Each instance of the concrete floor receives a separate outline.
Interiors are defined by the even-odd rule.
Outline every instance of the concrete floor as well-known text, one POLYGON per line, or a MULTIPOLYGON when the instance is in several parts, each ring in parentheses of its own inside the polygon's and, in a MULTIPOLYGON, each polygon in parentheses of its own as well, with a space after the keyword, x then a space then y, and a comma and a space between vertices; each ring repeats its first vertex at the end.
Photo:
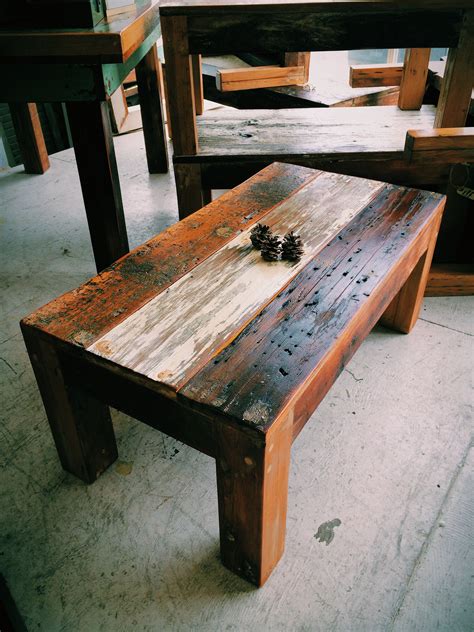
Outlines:
MULTIPOLYGON (((61 470, 17 323, 21 317, 95 273, 72 150, 51 157, 51 170, 43 176, 26 176, 21 167, 0 174, 0 254, 1 506, 1 568, 29 630, 79 632, 144 630, 267 631, 466 631, 474 629, 473 586, 473 452, 469 450, 472 421, 473 298, 426 299, 421 319, 409 337, 376 329, 350 363, 294 445, 290 483, 286 555, 264 588, 258 591, 223 568, 219 563, 217 506, 214 461, 121 414, 114 415, 121 459, 89 488, 61 470), (330 545, 314 538, 321 524, 339 519, 330 545)), ((115 139, 131 245, 137 245, 177 219, 175 194, 172 176, 148 176, 141 133, 115 139)))

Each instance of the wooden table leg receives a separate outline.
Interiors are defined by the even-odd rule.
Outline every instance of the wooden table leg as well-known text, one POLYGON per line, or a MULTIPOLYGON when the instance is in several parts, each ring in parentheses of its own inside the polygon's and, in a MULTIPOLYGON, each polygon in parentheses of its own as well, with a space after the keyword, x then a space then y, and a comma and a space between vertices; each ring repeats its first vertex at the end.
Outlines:
POLYGON ((163 89, 156 46, 153 46, 136 67, 136 73, 146 150, 149 173, 168 173, 168 156, 166 136, 162 106, 163 89))
POLYGON ((112 423, 108 406, 98 401, 87 392, 67 381, 64 375, 60 359, 54 347, 34 334, 28 327, 22 327, 25 341, 41 394, 60 460, 64 469, 87 483, 92 483, 117 457, 117 450, 112 423))
POLYGON ((191 55, 191 64, 193 80, 193 87, 195 104, 196 114, 199 115, 203 114, 204 110, 204 92, 203 87, 202 64, 201 55, 197 54, 195 55, 191 55))
POLYGON ((76 158, 97 270, 100 271, 128 252, 129 248, 113 141, 107 103, 103 102, 69 102, 67 106, 68 117, 76 158))
POLYGON ((426 83, 428 74, 428 70, 431 48, 409 48, 406 49, 398 102, 398 107, 402 110, 418 110, 421 108, 426 89, 426 83))
POLYGON ((437 238, 442 217, 442 208, 433 225, 432 232, 427 250, 421 257, 408 278, 380 319, 380 323, 388 328, 393 329, 402 333, 409 333, 413 328, 418 318, 422 304, 437 238))
POLYGON ((174 168, 179 214, 179 220, 183 219, 203 207, 207 202, 207 194, 202 190, 201 168, 199 164, 181 163, 175 163, 174 168))
POLYGON ((26 174, 42 174, 48 170, 50 165, 47 151, 36 104, 34 103, 10 103, 9 106, 12 119, 26 174))
POLYGON ((255 439, 245 431, 219 424, 216 460, 219 509, 221 556, 223 565, 258 586, 262 586, 283 554, 285 542, 289 466, 292 436, 292 419, 288 418, 277 424, 267 434, 255 439))

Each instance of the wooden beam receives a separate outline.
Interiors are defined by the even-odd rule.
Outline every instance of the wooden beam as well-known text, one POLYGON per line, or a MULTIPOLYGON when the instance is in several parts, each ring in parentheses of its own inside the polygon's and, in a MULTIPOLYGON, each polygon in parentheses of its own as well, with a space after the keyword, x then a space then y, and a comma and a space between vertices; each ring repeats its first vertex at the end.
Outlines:
POLYGON ((49 169, 50 164, 39 117, 36 105, 35 103, 9 103, 10 111, 25 170, 26 173, 37 174, 42 174, 49 169))
POLYGON ((203 87, 202 64, 201 55, 191 55, 191 63, 194 93, 196 113, 197 115, 201 115, 204 110, 204 91, 203 87))
POLYGON ((427 286, 425 292, 425 296, 461 296, 474 295, 474 264, 434 264, 431 269, 428 278, 427 286))
POLYGON ((196 155, 198 150, 198 142, 195 109, 195 102, 191 63, 188 42, 187 17, 163 17, 161 23, 166 64, 167 93, 173 138, 174 151, 175 155, 196 155))
POLYGON ((262 66, 260 67, 231 69, 229 70, 218 70, 216 74, 216 82, 217 88, 223 92, 261 88, 267 88, 291 85, 303 85, 306 81, 306 70, 304 66, 283 67, 273 66, 262 66))
POLYGON ((361 65, 355 65, 350 67, 349 83, 352 88, 377 87, 380 86, 396 86, 400 85, 403 73, 403 64, 383 64, 361 65))
POLYGON ((474 10, 466 13, 457 48, 450 48, 440 93, 434 127, 464 127, 469 111, 474 80, 474 10))
POLYGON ((402 77, 400 85, 400 92, 399 96, 398 107, 403 110, 419 110, 421 107, 426 88, 426 84, 428 73, 428 68, 431 50, 430 48, 408 48, 405 53, 402 77))
POLYGON ((462 128, 438 128, 422 130, 408 130, 406 139, 405 150, 405 155, 410 154, 415 151, 444 150, 442 149, 453 150, 460 150, 467 149, 474 150, 474 128, 466 127, 462 128))

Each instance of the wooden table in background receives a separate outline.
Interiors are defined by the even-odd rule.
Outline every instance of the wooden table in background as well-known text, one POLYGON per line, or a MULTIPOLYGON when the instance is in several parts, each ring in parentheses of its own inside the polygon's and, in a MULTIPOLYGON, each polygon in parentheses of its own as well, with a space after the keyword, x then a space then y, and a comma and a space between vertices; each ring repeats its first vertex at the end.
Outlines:
MULTIPOLYGON (((40 102, 66 102, 71 131, 97 269, 101 270, 129 251, 118 173, 109 118, 107 100, 121 84, 132 69, 136 68, 149 173, 166 173, 169 168, 162 112, 162 98, 159 77, 159 65, 155 43, 161 34, 157 0, 137 0, 136 12, 119 15, 109 20, 104 20, 91 29, 54 29, 30 30, 9 28, 0 30, 0 70, 2 74, 0 85, 0 102, 8 102, 18 125, 31 114, 31 108, 25 104, 40 102)), ((25 133, 33 132, 25 126, 25 133)))

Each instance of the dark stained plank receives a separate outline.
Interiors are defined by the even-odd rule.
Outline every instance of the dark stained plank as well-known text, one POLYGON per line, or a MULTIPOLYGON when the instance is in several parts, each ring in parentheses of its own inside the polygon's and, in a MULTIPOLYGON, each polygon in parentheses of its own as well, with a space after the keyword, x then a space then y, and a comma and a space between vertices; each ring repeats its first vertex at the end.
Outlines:
POLYGON ((430 231, 445 200, 442 195, 388 186, 344 229, 305 268, 241 334, 180 390, 178 396, 209 408, 213 407, 229 417, 265 431, 287 407, 294 408, 295 435, 300 430, 343 368, 405 281, 428 246, 430 231))
MULTIPOLYGON (((448 47, 457 45, 463 12, 453 7, 449 10, 416 10, 410 4, 410 8, 384 10, 367 8, 337 13, 331 7, 325 12, 310 10, 304 11, 295 6, 292 11, 276 13, 274 7, 258 14, 254 10, 238 14, 229 9, 209 15, 188 15, 189 52, 211 55, 254 52, 258 41, 258 49, 270 53, 282 51, 295 52, 302 50, 314 50, 325 51, 367 48, 405 48, 448 47)), ((160 7, 160 13, 168 19, 172 17, 165 12, 165 7, 160 7)))
POLYGON ((68 117, 87 218, 97 270, 101 271, 128 252, 129 248, 113 140, 107 102, 68 102, 67 107, 68 117))
POLYGON ((168 173, 168 158, 167 141, 163 113, 163 90, 156 46, 152 46, 146 55, 138 64, 136 68, 136 74, 145 142, 148 167, 149 173, 168 173))
MULTIPOLYGON (((269 6, 274 13, 281 13, 298 11, 317 12, 335 12, 369 10, 381 12, 399 8, 407 8, 407 0, 161 0, 160 7, 161 12, 168 15, 213 15, 229 11, 235 14, 250 13, 260 13, 268 11, 269 6)), ((416 9, 431 9, 470 8, 472 4, 471 0, 409 0, 410 7, 416 9)))
POLYGON ((316 176, 313 171, 300 167, 274 164, 235 189, 225 194, 201 211, 175 225, 136 249, 126 257, 81 286, 46 305, 25 319, 25 324, 35 327, 55 337, 63 339, 80 346, 88 346, 224 245, 250 224, 257 221, 275 206, 316 176))

